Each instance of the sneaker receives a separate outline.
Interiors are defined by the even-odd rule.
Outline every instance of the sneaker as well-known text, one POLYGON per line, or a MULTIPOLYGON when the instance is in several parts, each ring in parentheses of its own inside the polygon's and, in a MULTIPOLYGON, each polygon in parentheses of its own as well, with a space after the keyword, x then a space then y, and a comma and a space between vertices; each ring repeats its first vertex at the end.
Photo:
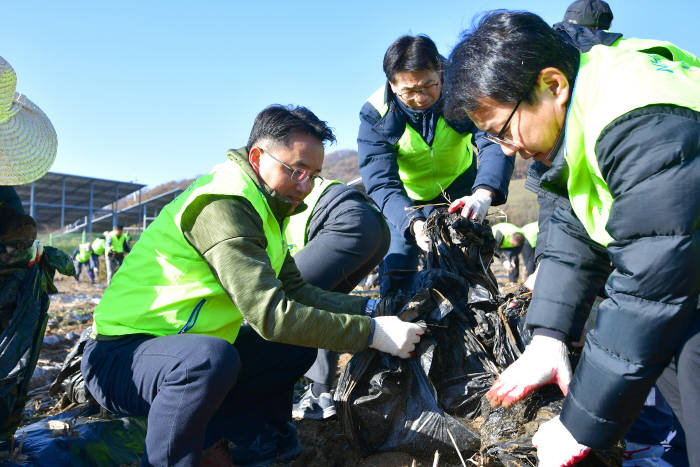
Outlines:
POLYGON ((623 455, 622 467, 673 467, 668 462, 662 459, 665 451, 663 446, 658 444, 654 445, 641 444, 628 441, 626 441, 626 449, 623 455))
POLYGON ((301 446, 297 434, 296 428, 293 423, 289 422, 282 430, 267 424, 262 433, 257 436, 249 446, 236 446, 231 453, 231 457, 234 464, 241 467, 257 467, 269 465, 270 463, 286 461, 298 455, 301 451, 301 446))
POLYGON ((305 419, 320 420, 332 418, 336 415, 336 409, 332 394, 328 392, 321 393, 318 397, 314 396, 310 385, 298 403, 293 404, 292 416, 296 419, 305 419))

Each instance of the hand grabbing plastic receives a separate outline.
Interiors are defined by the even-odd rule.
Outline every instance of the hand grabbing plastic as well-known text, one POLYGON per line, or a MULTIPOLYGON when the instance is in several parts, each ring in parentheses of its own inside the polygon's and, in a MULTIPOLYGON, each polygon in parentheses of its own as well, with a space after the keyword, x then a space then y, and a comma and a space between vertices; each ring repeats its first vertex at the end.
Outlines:
POLYGON ((558 415, 552 419, 542 424, 532 438, 533 445, 537 448, 538 464, 541 467, 561 467, 574 465, 586 457, 589 453, 591 449, 587 446, 578 443, 568 430, 561 422, 558 415))
POLYGON ((541 335, 536 335, 519 358, 500 375, 485 396, 493 407, 501 406, 508 407, 517 402, 536 389, 546 384, 557 383, 564 395, 568 394, 568 386, 571 380, 571 369, 566 344, 554 338, 541 335))
POLYGON ((488 190, 479 188, 470 196, 466 196, 458 199, 451 203, 448 210, 451 214, 461 209, 461 215, 468 219, 479 223, 483 221, 490 206, 492 201, 492 193, 488 190))
POLYGON ((420 336, 425 333, 425 328, 410 322, 406 322, 395 316, 383 316, 374 318, 375 326, 373 339, 369 347, 403 358, 411 357, 415 349, 415 345, 420 341, 420 336))
POLYGON ((422 250, 427 252, 429 248, 429 240, 427 236, 424 231, 425 221, 419 219, 413 222, 412 229, 417 246, 422 250))

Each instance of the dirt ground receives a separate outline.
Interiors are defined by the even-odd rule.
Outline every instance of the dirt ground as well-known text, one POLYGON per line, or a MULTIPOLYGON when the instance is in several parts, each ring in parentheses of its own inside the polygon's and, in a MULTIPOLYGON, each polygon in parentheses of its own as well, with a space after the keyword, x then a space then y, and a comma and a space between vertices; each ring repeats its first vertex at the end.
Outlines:
MULTIPOLYGON (((48 390, 57 375, 66 356, 82 332, 92 324, 92 314, 104 291, 104 272, 101 271, 101 282, 91 285, 84 272, 80 282, 76 282, 73 278, 57 275, 55 281, 59 293, 51 296, 51 301, 48 313, 49 317, 43 344, 37 366, 30 384, 29 399, 25 407, 24 426, 50 415, 55 415, 72 407, 49 395, 48 390)), ((303 452, 290 463, 274 465, 296 467, 306 466, 315 467, 327 466, 340 467, 352 466, 367 467, 415 467, 433 465, 432 454, 427 454, 426 459, 419 459, 405 453, 395 452, 378 454, 364 457, 350 446, 337 419, 322 421, 299 420, 297 426, 303 452)), ((506 276, 500 265, 495 264, 493 269, 504 293, 518 286, 507 283, 506 276)), ((340 372, 350 358, 350 354, 341 355, 338 372, 340 372)), ((467 464, 477 464, 475 459, 466 460, 467 464)), ((445 466, 449 465, 441 461, 438 465, 445 466)), ((299 388, 304 387, 300 381, 299 388)))

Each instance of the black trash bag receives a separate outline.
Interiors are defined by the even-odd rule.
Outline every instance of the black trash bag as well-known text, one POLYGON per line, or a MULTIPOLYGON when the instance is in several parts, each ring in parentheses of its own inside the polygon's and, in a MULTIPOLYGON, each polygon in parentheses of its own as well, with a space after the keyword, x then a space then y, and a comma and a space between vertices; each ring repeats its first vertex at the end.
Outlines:
POLYGON ((66 357, 60 371, 56 377, 49 390, 49 395, 56 397, 61 397, 61 406, 65 406, 71 403, 79 404, 88 403, 95 403, 94 399, 86 388, 81 369, 81 365, 84 348, 92 332, 92 328, 87 328, 82 333, 79 339, 74 345, 66 357))
MULTIPOLYGON (((380 310, 378 316, 394 314, 407 321, 423 320, 429 329, 416 349, 417 358, 402 359, 370 349, 356 354, 347 365, 336 390, 336 401, 338 405, 338 416, 352 445, 365 455, 375 452, 396 451, 406 452, 418 457, 428 457, 437 449, 443 458, 450 460, 458 459, 451 436, 464 456, 470 456, 479 449, 479 434, 445 412, 439 405, 437 392, 429 377, 437 343, 433 326, 443 326, 435 318, 450 312, 449 306, 435 290, 424 289, 408 301, 398 314, 389 305, 380 310)), ((390 298, 396 306, 406 301, 406 297, 400 293, 390 298)))
MULTIPOLYGON (((27 397, 28 385, 36 365, 46 325, 49 302, 48 295, 57 291, 53 283, 53 277, 56 270, 66 275, 75 275, 72 259, 61 251, 51 247, 45 247, 41 260, 26 268, 26 258, 22 258, 20 262, 6 262, 0 265, 0 361, 0 441, 9 439, 21 422, 27 397)), ((2 259, 6 261, 13 250, 2 244, 2 259)))
POLYGON ((18 430, 15 435, 12 450, 7 442, 0 446, 0 451, 6 451, 5 459, 0 458, 0 466, 48 466, 52 467, 89 466, 113 466, 139 464, 145 451, 145 439, 147 424, 147 417, 128 417, 106 414, 96 405, 84 404, 62 414, 41 420, 18 430))

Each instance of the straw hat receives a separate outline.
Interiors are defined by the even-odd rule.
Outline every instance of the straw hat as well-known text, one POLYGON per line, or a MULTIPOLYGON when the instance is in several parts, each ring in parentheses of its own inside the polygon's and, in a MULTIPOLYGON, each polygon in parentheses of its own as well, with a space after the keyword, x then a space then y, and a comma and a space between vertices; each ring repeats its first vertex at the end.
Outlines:
POLYGON ((47 173, 55 158, 57 147, 57 138, 54 128, 46 115, 24 95, 15 92, 16 86, 16 74, 10 65, 0 56, 0 185, 17 185, 29 183, 38 179, 47 173))

